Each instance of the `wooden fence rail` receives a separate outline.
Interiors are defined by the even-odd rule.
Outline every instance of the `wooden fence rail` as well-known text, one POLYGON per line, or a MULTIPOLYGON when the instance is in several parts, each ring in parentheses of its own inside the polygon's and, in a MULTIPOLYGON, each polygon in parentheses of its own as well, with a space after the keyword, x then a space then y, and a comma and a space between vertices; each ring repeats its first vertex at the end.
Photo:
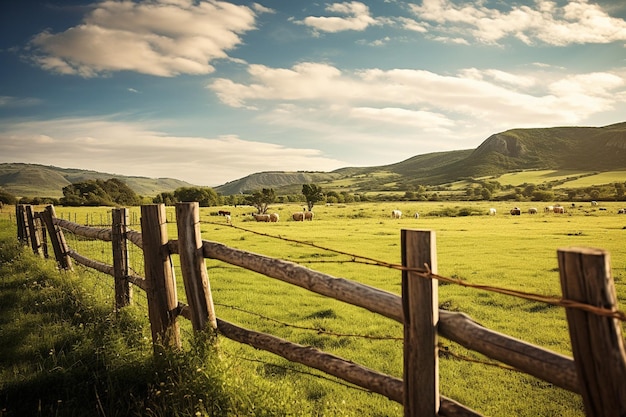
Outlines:
MULTIPOLYGON (((130 283, 146 291, 154 348, 180 347, 177 316, 190 319, 195 331, 217 331, 224 337, 262 349, 335 376, 403 404, 405 417, 460 416, 481 416, 477 412, 439 394, 437 338, 441 336, 540 379, 581 395, 587 417, 626 416, 626 357, 619 320, 572 307, 566 308, 574 359, 491 330, 477 324, 466 315, 438 309, 437 282, 418 273, 425 265, 434 275, 437 269, 435 235, 432 231, 401 230, 403 271, 401 296, 352 281, 317 272, 294 263, 228 247, 220 243, 200 240, 198 203, 179 203, 176 207, 178 240, 168 240, 164 205, 148 205, 141 208, 141 233, 127 229, 127 209, 114 209, 112 229, 87 227, 56 218, 52 205, 39 215, 47 228, 33 220, 36 216, 28 206, 16 205, 18 239, 40 254, 42 231, 47 230, 59 267, 71 269, 70 258, 81 264, 113 276, 116 283, 116 309, 131 303, 130 283), (204 258, 216 259, 382 315, 404 325, 404 370, 402 379, 392 377, 310 347, 299 345, 274 336, 246 329, 216 318, 204 258), (70 249, 65 242, 62 228, 84 237, 112 242, 114 265, 107 265, 87 258, 70 249), (128 274, 126 240, 143 249, 146 278, 128 274), (188 306, 178 302, 171 257, 179 254, 188 306)), ((610 310, 618 311, 608 252, 583 248, 558 249, 558 256, 563 298, 610 310)))

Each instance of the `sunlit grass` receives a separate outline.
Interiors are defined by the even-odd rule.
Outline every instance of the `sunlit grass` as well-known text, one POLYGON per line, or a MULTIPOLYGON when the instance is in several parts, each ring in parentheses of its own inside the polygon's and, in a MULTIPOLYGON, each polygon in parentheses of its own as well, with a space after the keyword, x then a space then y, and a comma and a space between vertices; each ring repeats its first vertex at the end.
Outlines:
MULTIPOLYGON (((542 204, 537 215, 526 214, 535 203, 457 202, 392 202, 324 205, 314 206, 315 218, 313 222, 294 222, 290 214, 303 209, 300 204, 271 205, 270 212, 280 213, 279 223, 256 223, 249 214, 255 210, 250 207, 223 207, 230 211, 233 227, 217 214, 218 207, 201 209, 201 230, 203 239, 216 241, 232 247, 299 263, 310 268, 400 294, 401 273, 391 269, 354 263, 352 257, 285 239, 314 243, 318 246, 398 264, 401 258, 400 229, 430 229, 436 233, 439 274, 456 278, 472 283, 556 296, 560 294, 556 250, 561 247, 586 246, 602 248, 610 252, 619 300, 626 298, 626 248, 623 243, 626 232, 626 216, 616 214, 620 203, 606 203, 607 211, 601 211, 589 204, 567 205, 568 213, 564 215, 544 214, 542 204), (510 216, 507 211, 514 205, 521 206, 522 216, 510 216), (390 219, 393 208, 404 212, 403 219, 390 219), (497 216, 487 216, 490 206, 497 209, 497 216), (412 217, 415 212, 421 213, 419 219, 412 217)), ((316 347, 388 374, 402 377, 402 343, 394 339, 402 336, 401 324, 374 314, 208 258, 206 263, 218 317, 255 330, 271 333, 295 342, 316 347), (284 324, 295 325, 315 330, 298 329, 284 324), (390 338, 373 341, 372 336, 390 338), (349 335, 364 335, 371 338, 354 337, 349 335)), ((324 374, 288 362, 276 356, 220 338, 220 348, 226 365, 236 371, 238 380, 261 392, 272 386, 293 389, 288 393, 304 398, 303 415, 360 415, 401 416, 401 406, 377 395, 368 394, 324 378, 324 374)), ((440 363, 441 393, 488 415, 545 416, 583 416, 582 407, 578 396, 518 373, 445 356, 440 363)), ((464 312, 483 325, 564 354, 571 355, 564 309, 501 295, 449 285, 441 285, 438 301, 443 309, 464 312)), ((96 219, 109 209, 82 209, 57 207, 58 216, 86 218, 85 213, 93 212, 96 219)), ((68 239, 71 244, 82 245, 91 257, 101 256, 103 245, 68 239)), ((441 341, 450 351, 463 356, 485 359, 446 340, 441 341)), ((170 237, 177 238, 173 208, 167 207, 170 237)), ((181 321, 184 335, 191 335, 189 323, 181 321)), ((277 397, 276 401, 292 404, 293 397, 277 397)), ((179 278, 178 296, 184 301, 184 290, 179 278)), ((182 276, 175 255, 176 277, 182 276)), ((111 294, 101 296, 110 301, 111 294)))

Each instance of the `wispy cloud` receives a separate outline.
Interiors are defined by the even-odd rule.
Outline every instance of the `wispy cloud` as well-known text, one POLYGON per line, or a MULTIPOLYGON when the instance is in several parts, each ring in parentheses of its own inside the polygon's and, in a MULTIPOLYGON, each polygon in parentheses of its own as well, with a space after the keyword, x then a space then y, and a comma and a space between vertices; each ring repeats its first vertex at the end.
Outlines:
POLYGON ((311 148, 299 148, 245 140, 235 135, 212 137, 191 137, 171 136, 166 133, 152 130, 139 123, 131 123, 99 118, 65 118, 45 121, 30 121, 3 123, 0 127, 0 161, 48 164, 53 161, 55 166, 90 169, 104 172, 153 177, 170 177, 185 180, 194 184, 216 186, 255 172, 274 170, 331 170, 347 165, 345 162, 326 157, 319 150, 311 148), (76 159, 76 153, 79 148, 81 157, 76 159))
POLYGON ((564 6, 559 6, 556 1, 546 0, 536 0, 534 6, 513 6, 504 11, 486 6, 484 1, 465 1, 457 4, 450 0, 423 0, 422 4, 409 4, 410 9, 419 21, 429 23, 429 32, 437 34, 448 34, 442 39, 457 38, 466 38, 469 34, 473 40, 485 43, 496 43, 508 37, 514 37, 527 44, 541 43, 559 46, 574 44, 601 44, 626 41, 626 21, 611 16, 600 6, 585 0, 574 0, 565 2, 564 6))
POLYGON ((361 2, 353 1, 352 2, 334 3, 327 6, 325 10, 331 14, 336 14, 340 16, 309 16, 300 21, 294 21, 294 23, 302 24, 320 32, 327 32, 332 33, 351 30, 356 31, 362 31, 370 26, 380 24, 377 20, 371 16, 368 6, 361 2))
POLYGON ((33 106, 41 104, 42 100, 35 98, 22 98, 10 96, 0 96, 0 108, 4 107, 8 108, 27 107, 33 106))
MULTIPOLYGON (((249 66, 250 81, 246 84, 219 77, 208 85, 224 103, 234 107, 261 108, 264 104, 275 105, 275 101, 325 109, 330 105, 349 108, 366 108, 373 119, 379 119, 383 109, 407 110, 400 119, 404 124, 410 115, 420 118, 425 114, 452 114, 456 117, 470 118, 492 124, 496 121, 513 126, 524 126, 548 123, 556 124, 577 122, 597 113, 611 109, 624 98, 626 81, 621 75, 606 72, 565 75, 561 72, 550 73, 548 69, 542 68, 541 72, 518 74, 500 70, 471 68, 458 71, 456 75, 440 74, 424 70, 404 69, 381 70, 376 68, 348 72, 324 63, 301 63, 288 69, 254 65, 249 66)), ((347 112, 354 115, 364 118, 364 112, 347 112)))
POLYGON ((169 77, 181 74, 207 74, 215 71, 210 61, 228 57, 227 52, 242 43, 241 35, 254 29, 257 13, 270 10, 258 5, 254 9, 222 1, 210 0, 197 3, 190 0, 158 0, 147 2, 136 2, 107 0, 96 4, 91 12, 86 15, 81 24, 59 33, 45 31, 34 36, 29 46, 32 60, 44 69, 58 73, 92 77, 115 71, 131 71, 158 76, 169 77))

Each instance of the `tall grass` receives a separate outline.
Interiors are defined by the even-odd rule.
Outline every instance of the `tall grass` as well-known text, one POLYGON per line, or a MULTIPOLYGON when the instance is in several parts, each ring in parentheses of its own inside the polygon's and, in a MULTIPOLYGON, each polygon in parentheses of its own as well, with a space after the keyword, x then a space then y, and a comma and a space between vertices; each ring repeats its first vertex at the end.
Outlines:
POLYGON ((272 390, 281 384, 271 384, 244 370, 234 360, 219 358, 215 341, 196 335, 183 351, 154 356, 145 312, 132 306, 114 314, 110 301, 110 286, 102 285, 102 276, 56 271, 53 262, 44 262, 19 245, 13 237, 14 225, 3 219, 0 223, 0 416, 268 416, 294 415, 302 409, 290 386, 283 386, 281 397, 274 396, 272 390), (253 384, 257 389, 247 390, 253 384))
MULTIPOLYGON (((550 295, 560 295, 556 248, 571 246, 601 247, 611 252, 618 299, 626 298, 626 248, 623 244, 626 227, 626 217, 616 214, 618 205, 608 204, 606 213, 588 205, 569 207, 566 216, 547 214, 507 216, 509 205, 505 203, 396 203, 316 205, 314 222, 291 222, 290 214, 302 208, 296 205, 274 205, 270 210, 280 213, 280 223, 257 223, 251 220, 251 207, 231 207, 233 224, 246 230, 227 225, 223 217, 216 216, 217 208, 201 209, 201 237, 241 249, 296 262, 317 270, 400 294, 400 273, 394 270, 356 263, 352 257, 287 240, 297 240, 394 263, 400 263, 400 228, 436 230, 439 273, 476 283, 550 295), (391 209, 402 209, 406 217, 396 221, 390 218, 391 209), (486 216, 490 205, 498 209, 498 216, 486 216), (414 212, 420 212, 419 220, 412 217, 414 212)), ((165 416, 172 404, 156 399, 177 398, 174 408, 213 415, 374 416, 402 416, 402 407, 380 396, 361 391, 321 373, 220 337, 216 345, 198 345, 187 321, 181 321, 186 353, 164 361, 152 360, 147 340, 146 306, 138 295, 131 323, 139 329, 130 337, 117 328, 118 319, 110 312, 112 301, 110 277, 81 272, 74 286, 88 285, 88 296, 104 305, 101 334, 108 325, 113 333, 122 353, 135 352, 141 372, 130 372, 146 378, 142 399, 165 416), (198 408, 200 398, 205 405, 210 399, 201 395, 219 399, 227 414, 198 408), (98 295, 87 282, 106 282, 110 285, 98 295), (216 381, 219 389, 206 384, 204 373, 216 381)), ((316 347, 396 377, 402 377, 402 327, 397 323, 374 314, 214 260, 206 261, 218 317, 249 328, 270 333, 295 342, 316 347)), ((583 416, 580 397, 513 370, 482 364, 485 358, 444 339, 440 364, 441 393, 488 415, 545 416, 583 416)), ((571 356, 564 309, 491 293, 471 290, 452 285, 440 286, 440 308, 467 313, 482 325, 571 356)), ((106 255, 102 245, 70 239, 70 246, 84 244, 85 255, 96 259, 106 255)), ((85 211, 59 207, 56 214, 81 218, 85 211)), ((170 238, 177 237, 174 222, 169 227, 170 238)), ((532 203, 518 203, 525 214, 532 203)), ((178 295, 184 302, 184 290, 180 281, 178 295)), ((168 220, 173 220, 172 208, 168 208, 168 220)), ((132 368, 133 360, 119 359, 126 363, 132 368)), ((89 335, 89 340, 100 340, 97 335, 89 335)), ((20 257, 33 258, 20 252, 20 257)))

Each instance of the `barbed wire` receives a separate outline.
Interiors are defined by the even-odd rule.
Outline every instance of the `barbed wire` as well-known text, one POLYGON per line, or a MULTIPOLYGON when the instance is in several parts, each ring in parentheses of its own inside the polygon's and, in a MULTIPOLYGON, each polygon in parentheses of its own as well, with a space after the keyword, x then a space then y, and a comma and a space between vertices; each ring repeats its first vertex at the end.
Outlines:
POLYGON ((258 359, 248 358, 230 354, 227 352, 221 352, 226 356, 233 358, 250 362, 260 363, 264 365, 269 365, 273 367, 296 373, 305 375, 310 376, 321 379, 352 389, 360 391, 369 394, 373 394, 373 392, 364 388, 358 386, 343 382, 333 378, 318 374, 301 370, 291 367, 280 365, 273 363, 268 362, 258 359))
POLYGON ((313 243, 252 230, 231 224, 227 225, 215 222, 208 222, 206 223, 227 227, 231 227, 243 231, 270 238, 308 246, 318 249, 335 253, 350 257, 350 261, 322 260, 318 260, 317 263, 328 262, 326 263, 350 262, 382 267, 402 271, 410 272, 424 279, 432 279, 469 288, 491 292, 515 297, 531 301, 540 302, 561 307, 577 309, 592 313, 597 315, 616 319, 621 321, 626 322, 626 313, 620 310, 607 309, 552 295, 545 295, 498 287, 481 284, 474 284, 458 278, 452 278, 433 273, 428 265, 424 263, 424 268, 407 267, 402 265, 380 260, 370 257, 327 247, 313 243))
POLYGON ((404 339, 391 336, 377 336, 358 334, 348 334, 333 332, 317 327, 313 327, 301 326, 284 322, 261 314, 230 305, 219 303, 214 303, 214 305, 228 308, 246 313, 246 314, 253 315, 265 320, 274 322, 286 327, 309 331, 313 331, 319 334, 323 334, 331 336, 359 338, 373 340, 386 340, 401 341, 404 339))

